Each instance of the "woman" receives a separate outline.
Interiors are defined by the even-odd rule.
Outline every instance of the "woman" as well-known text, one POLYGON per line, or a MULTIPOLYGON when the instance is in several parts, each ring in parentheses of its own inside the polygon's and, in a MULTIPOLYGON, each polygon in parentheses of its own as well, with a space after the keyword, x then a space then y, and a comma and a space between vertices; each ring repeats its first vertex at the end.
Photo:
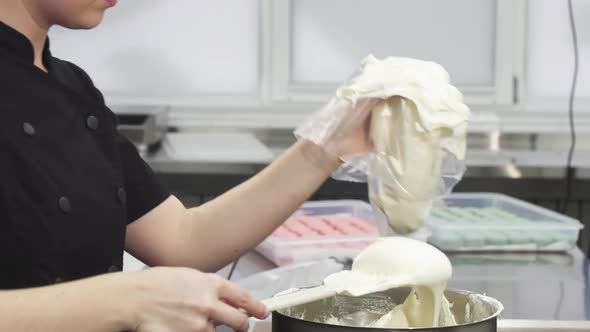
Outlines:
POLYGON ((323 147, 302 139, 259 174, 219 198, 197 208, 187 209, 161 186, 130 142, 116 133, 114 115, 105 105, 103 97, 83 70, 51 55, 47 33, 53 24, 75 29, 89 29, 98 25, 107 9, 115 5, 116 0, 3 0, 0 4, 0 148, 0 257, 3 264, 0 281, 0 331, 214 331, 214 325, 222 323, 239 330, 247 329, 247 315, 263 318, 268 315, 264 305, 242 289, 210 273, 217 270, 251 249, 284 221, 329 175, 339 164, 339 156, 364 151, 367 145, 363 118, 356 121, 360 125, 342 127, 323 147), (133 273, 120 273, 124 248, 151 266, 166 266, 133 273))

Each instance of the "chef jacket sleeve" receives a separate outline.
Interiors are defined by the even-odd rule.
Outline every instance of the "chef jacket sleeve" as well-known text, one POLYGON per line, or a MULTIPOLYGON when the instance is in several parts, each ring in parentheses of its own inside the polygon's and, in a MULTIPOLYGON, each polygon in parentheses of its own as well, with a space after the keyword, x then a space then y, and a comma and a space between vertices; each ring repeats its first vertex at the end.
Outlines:
MULTIPOLYGON (((129 224, 135 221, 156 207, 171 195, 158 180, 151 168, 142 158, 139 154, 134 144, 121 134, 117 134, 116 140, 120 156, 122 173, 123 173, 124 190, 119 192, 120 199, 126 202, 127 218, 127 223, 129 224)), ((71 69, 76 72, 76 76, 80 78, 81 88, 85 89, 89 95, 99 103, 104 106, 105 111, 116 121, 114 113, 106 107, 104 97, 100 91, 96 88, 88 74, 79 67, 71 63, 68 63, 71 69)))
POLYGON ((156 207, 170 196, 170 194, 159 181, 148 164, 140 156, 134 144, 119 133, 117 138, 121 158, 125 192, 124 192, 127 210, 127 223, 129 224, 138 219, 156 207))

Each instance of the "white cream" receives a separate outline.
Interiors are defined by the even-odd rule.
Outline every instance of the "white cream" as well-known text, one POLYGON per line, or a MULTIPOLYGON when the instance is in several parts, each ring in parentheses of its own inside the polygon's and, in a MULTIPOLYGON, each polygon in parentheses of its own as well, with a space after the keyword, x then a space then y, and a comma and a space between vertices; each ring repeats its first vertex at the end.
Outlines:
POLYGON ((390 312, 383 316, 372 325, 373 327, 394 328, 400 328, 437 327, 453 326, 457 324, 454 316, 451 310, 452 306, 443 295, 444 289, 440 284, 435 286, 417 286, 413 288, 409 296, 402 304, 398 305, 390 312), (433 318, 432 322, 430 319, 431 315, 433 318))
POLYGON ((343 271, 329 276, 323 281, 326 286, 340 293, 347 293, 354 296, 364 295, 369 291, 382 291, 393 288, 409 286, 413 287, 411 293, 403 304, 399 305, 391 312, 384 316, 375 323, 375 327, 431 327, 454 325, 454 319, 450 313, 449 304, 444 297, 443 293, 447 283, 452 274, 452 268, 449 259, 438 249, 424 242, 402 237, 391 237, 380 239, 362 251, 353 262, 352 271, 343 271))
POLYGON ((446 152, 461 160, 465 157, 465 140, 469 109, 463 102, 462 94, 450 82, 449 76, 442 66, 435 63, 406 58, 390 57, 381 60, 369 55, 363 62, 359 73, 344 86, 337 91, 337 95, 354 103, 364 98, 376 98, 384 100, 372 110, 371 137, 376 158, 380 159, 368 170, 371 199, 386 215, 391 226, 400 233, 406 233, 414 231, 420 227, 424 218, 430 209, 440 177, 441 164, 446 152))

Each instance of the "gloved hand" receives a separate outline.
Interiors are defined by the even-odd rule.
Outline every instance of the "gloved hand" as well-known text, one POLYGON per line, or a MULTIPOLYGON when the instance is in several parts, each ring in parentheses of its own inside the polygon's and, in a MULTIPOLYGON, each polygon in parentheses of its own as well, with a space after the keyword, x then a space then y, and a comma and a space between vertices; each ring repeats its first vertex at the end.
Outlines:
POLYGON ((463 159, 465 155, 466 130, 469 116, 469 111, 460 92, 450 84, 450 78, 444 68, 436 63, 406 58, 391 57, 380 60, 370 55, 362 61, 360 71, 338 89, 335 96, 328 104, 296 130, 296 137, 308 139, 323 147, 329 153, 346 162, 332 174, 335 179, 369 183, 370 201, 383 212, 390 226, 398 233, 406 233, 414 231, 420 227, 435 198, 445 195, 461 178, 464 171, 463 159))
POLYGON ((373 98, 362 99, 353 104, 352 102, 344 98, 338 97, 333 97, 327 104, 309 118, 295 130, 296 137, 302 139, 307 139, 324 148, 327 153, 344 161, 348 158, 357 155, 363 155, 370 151, 371 143, 369 135, 371 111, 380 100, 373 98))

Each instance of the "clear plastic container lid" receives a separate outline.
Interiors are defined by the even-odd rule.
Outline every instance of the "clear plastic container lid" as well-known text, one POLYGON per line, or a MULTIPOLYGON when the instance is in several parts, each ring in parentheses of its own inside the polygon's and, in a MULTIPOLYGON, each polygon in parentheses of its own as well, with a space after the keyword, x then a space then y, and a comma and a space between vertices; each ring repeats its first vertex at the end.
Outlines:
POLYGON ((584 227, 580 222, 572 218, 526 202, 505 195, 492 193, 454 193, 436 202, 426 222, 432 233, 428 241, 444 250, 469 251, 473 250, 530 251, 564 251, 573 248, 576 244, 580 230, 584 227))

